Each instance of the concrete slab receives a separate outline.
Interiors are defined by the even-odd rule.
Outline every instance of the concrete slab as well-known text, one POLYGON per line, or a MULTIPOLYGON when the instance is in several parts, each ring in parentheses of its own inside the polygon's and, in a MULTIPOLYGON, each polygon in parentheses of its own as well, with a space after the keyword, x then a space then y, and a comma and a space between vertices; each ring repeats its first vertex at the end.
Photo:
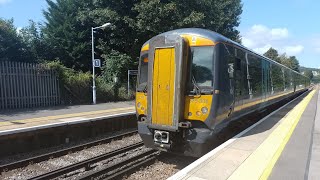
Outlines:
MULTIPOLYGON (((107 118, 111 118, 116 116, 120 116, 131 115, 135 114, 135 107, 127 104, 126 107, 117 108, 111 109, 112 105, 108 104, 108 109, 104 109, 93 111, 89 111, 81 112, 77 112, 86 107, 80 106, 79 109, 74 108, 74 111, 65 111, 58 110, 59 115, 55 115, 57 112, 53 109, 50 116, 45 116, 37 117, 43 115, 49 113, 49 110, 45 110, 45 113, 42 111, 33 115, 28 115, 34 118, 14 120, 8 120, 0 122, 0 136, 5 135, 37 130, 42 129, 60 126, 64 126, 66 125, 83 123, 93 121, 102 120, 107 118), (59 114, 64 112, 70 112, 65 114, 59 114), (77 113, 70 113, 75 112, 77 113)), ((8 119, 13 118, 5 115, 0 115, 8 119)), ((99 105, 99 108, 105 107, 105 105, 99 105)), ((20 118, 20 115, 16 116, 20 118)))
POLYGON ((308 177, 309 180, 318 180, 320 176, 320 94, 318 97, 317 107, 316 105, 317 110, 314 124, 313 129, 312 137, 312 141, 311 154, 309 162, 308 177))
POLYGON ((315 116, 316 116, 316 110, 318 98, 318 91, 308 105, 294 131, 282 153, 280 157, 276 163, 268 179, 275 180, 290 179, 295 180, 306 179, 308 172, 308 168, 312 142, 312 134, 315 116))
POLYGON ((26 119, 36 118, 48 116, 54 116, 58 115, 69 114, 85 112, 95 111, 111 109, 130 107, 134 107, 135 102, 133 101, 127 101, 123 102, 116 102, 104 103, 93 105, 83 105, 65 106, 61 106, 42 108, 29 109, 19 110, 14 110, 0 111, 0 122, 26 119))
MULTIPOLYGON (((228 149, 226 150, 217 157, 208 162, 206 165, 201 168, 201 171, 197 171, 189 177, 196 177, 204 179, 218 179, 216 180, 223 179, 227 179, 233 172, 238 166, 238 164, 243 162, 251 153, 250 151, 243 150, 230 148, 226 148, 228 149), (234 154, 237 154, 237 157, 234 157, 234 154), (215 173, 218 172, 220 173, 215 173)), ((190 178, 185 178, 188 179, 190 178)))
POLYGON ((290 137, 299 120, 310 101, 310 100, 315 99, 312 93, 302 102, 299 100, 294 101, 265 118, 251 129, 244 133, 229 140, 225 143, 221 145, 223 148, 218 147, 203 157, 199 159, 193 164, 190 165, 175 175, 169 178, 170 180, 177 179, 186 179, 190 180, 195 179, 251 179, 256 179, 263 175, 260 173, 264 173, 264 168, 268 167, 271 160, 273 161, 274 155, 271 153, 277 153, 280 146, 285 145, 287 141, 285 140, 288 136, 290 137), (246 165, 251 164, 248 168, 242 168, 244 163, 246 161, 246 165), (273 149, 270 154, 269 156, 267 150, 273 149), (298 103, 299 107, 292 110, 298 103), (257 168, 263 168, 262 170, 258 170, 257 168), (241 173, 238 173, 243 170, 245 170, 241 173), (265 146, 267 149, 263 150, 265 146), (253 158, 256 156, 260 158, 253 158), (235 172, 238 174, 234 176, 235 172), (272 133, 272 137, 268 137, 271 135, 272 133), (224 151, 221 153, 218 151, 224 151))

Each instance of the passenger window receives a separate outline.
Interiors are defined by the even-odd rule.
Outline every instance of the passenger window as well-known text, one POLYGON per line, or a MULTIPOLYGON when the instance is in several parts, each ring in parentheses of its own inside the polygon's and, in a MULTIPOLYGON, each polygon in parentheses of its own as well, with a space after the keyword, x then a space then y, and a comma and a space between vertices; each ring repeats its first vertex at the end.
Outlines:
POLYGON ((249 65, 248 71, 250 75, 251 79, 250 80, 252 92, 253 97, 257 97, 261 96, 262 92, 262 83, 261 85, 262 78, 261 61, 257 58, 251 55, 248 55, 249 65))

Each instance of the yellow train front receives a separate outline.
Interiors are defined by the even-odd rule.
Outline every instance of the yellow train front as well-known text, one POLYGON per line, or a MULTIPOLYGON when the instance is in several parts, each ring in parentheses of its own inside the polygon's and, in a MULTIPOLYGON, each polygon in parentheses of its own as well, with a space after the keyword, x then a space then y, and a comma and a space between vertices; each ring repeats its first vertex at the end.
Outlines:
POLYGON ((247 114, 259 111, 274 103, 304 91, 308 83, 307 78, 271 60, 257 54, 215 32, 194 28, 188 28, 167 32, 154 37, 144 44, 141 51, 136 97, 136 109, 138 120, 138 131, 146 146, 157 149, 198 157, 208 152, 216 141, 217 133, 226 126, 229 122, 247 114))

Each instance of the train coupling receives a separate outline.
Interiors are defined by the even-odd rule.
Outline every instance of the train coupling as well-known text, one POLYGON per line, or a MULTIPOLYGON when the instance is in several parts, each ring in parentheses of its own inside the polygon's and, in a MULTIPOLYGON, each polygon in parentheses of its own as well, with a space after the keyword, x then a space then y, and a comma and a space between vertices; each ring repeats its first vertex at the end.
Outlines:
POLYGON ((192 126, 191 122, 187 122, 189 121, 185 122, 179 122, 178 126, 181 128, 183 128, 187 129, 192 127, 192 126))
POLYGON ((169 132, 156 130, 154 132, 154 141, 158 143, 165 143, 165 144, 169 143, 169 132))
POLYGON ((160 149, 165 150, 165 151, 170 149, 171 148, 171 144, 169 144, 169 132, 156 130, 154 132, 154 145, 160 149))

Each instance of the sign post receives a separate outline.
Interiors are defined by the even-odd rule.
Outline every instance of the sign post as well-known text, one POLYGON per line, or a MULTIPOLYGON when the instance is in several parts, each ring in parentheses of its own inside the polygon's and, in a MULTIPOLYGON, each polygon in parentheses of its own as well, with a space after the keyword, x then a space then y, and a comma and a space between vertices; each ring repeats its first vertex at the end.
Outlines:
POLYGON ((128 93, 128 98, 130 95, 130 75, 134 75, 137 76, 138 74, 138 70, 128 70, 128 82, 127 86, 129 87, 127 87, 128 93))

